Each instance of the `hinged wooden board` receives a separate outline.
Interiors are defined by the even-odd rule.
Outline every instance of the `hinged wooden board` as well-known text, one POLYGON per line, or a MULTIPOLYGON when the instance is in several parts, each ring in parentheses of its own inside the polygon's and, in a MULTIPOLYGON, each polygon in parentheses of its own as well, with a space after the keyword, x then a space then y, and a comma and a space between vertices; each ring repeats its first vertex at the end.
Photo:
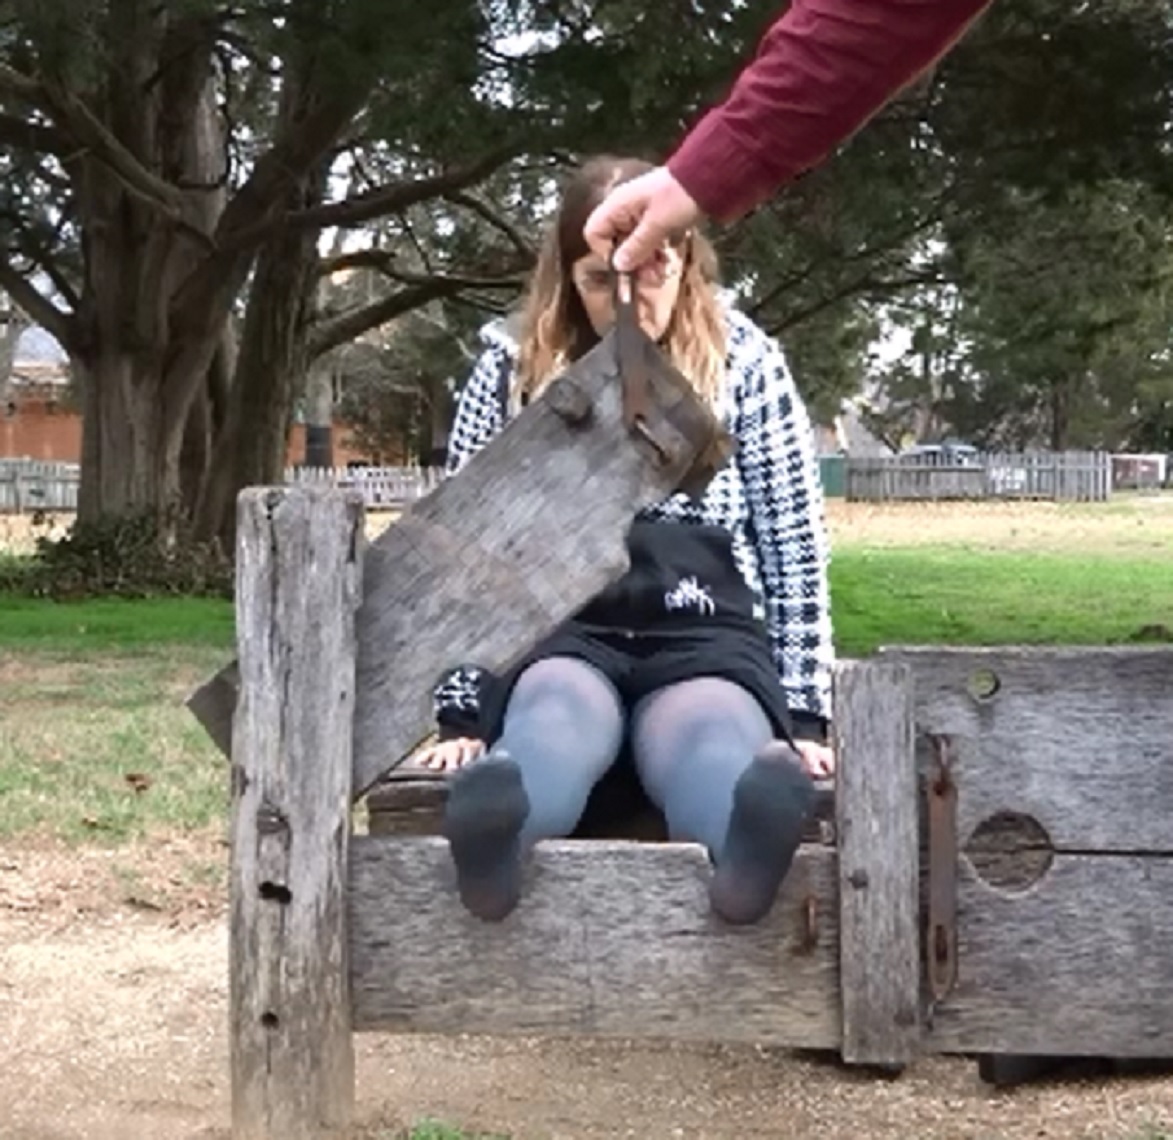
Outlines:
MULTIPOLYGON (((357 618, 358 655, 354 737, 354 796, 359 796, 409 752, 432 729, 431 688, 442 673, 458 663, 474 662, 496 671, 504 668, 626 570, 625 534, 637 511, 665 497, 686 479, 719 430, 717 422, 689 385, 662 360, 652 374, 650 430, 659 447, 640 441, 625 430, 613 339, 610 335, 518 416, 461 471, 419 502, 369 546, 363 570, 364 596, 357 618)), ((230 665, 190 699, 189 705, 216 740, 227 740, 236 690, 230 665)))

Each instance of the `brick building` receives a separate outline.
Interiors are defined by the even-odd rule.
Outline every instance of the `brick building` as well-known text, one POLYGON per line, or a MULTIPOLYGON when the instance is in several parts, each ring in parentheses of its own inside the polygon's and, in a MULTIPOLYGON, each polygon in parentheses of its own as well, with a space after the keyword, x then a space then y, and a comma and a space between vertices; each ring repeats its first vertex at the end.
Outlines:
MULTIPOLYGON (((55 342, 40 329, 32 328, 22 336, 0 413, 0 458, 23 458, 45 462, 79 463, 81 456, 82 422, 70 394, 68 361, 55 342)), ((363 457, 349 445, 350 434, 345 425, 334 423, 334 457, 337 467, 362 461, 363 457)), ((286 461, 291 466, 301 462, 305 445, 305 425, 298 423, 291 430, 286 461)))

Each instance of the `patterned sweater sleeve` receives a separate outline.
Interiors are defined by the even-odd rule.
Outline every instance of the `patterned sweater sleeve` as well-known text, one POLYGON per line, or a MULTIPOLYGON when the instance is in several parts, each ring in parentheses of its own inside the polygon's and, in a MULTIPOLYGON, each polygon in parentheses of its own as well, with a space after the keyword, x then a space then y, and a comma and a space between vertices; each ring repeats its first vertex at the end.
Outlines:
POLYGON ((773 654, 799 737, 818 738, 824 735, 831 717, 831 685, 834 660, 828 581, 829 547, 825 526, 824 503, 809 414, 796 388, 781 348, 771 339, 760 334, 752 350, 756 358, 745 371, 737 414, 738 453, 765 596, 766 622, 773 654))
MULTIPOLYGON (((449 445, 446 474, 455 475, 504 425, 503 396, 512 373, 513 362, 509 353, 502 346, 490 346, 479 357, 459 397, 449 445)), ((433 688, 433 710, 441 740, 462 736, 484 738, 482 715, 488 688, 495 680, 488 672, 474 665, 467 664, 456 667, 442 677, 433 688)))
POLYGON ((503 397, 512 374, 513 362, 510 353, 502 346, 492 345, 481 354, 460 394, 450 439, 445 473, 451 475, 460 470, 504 425, 503 397))

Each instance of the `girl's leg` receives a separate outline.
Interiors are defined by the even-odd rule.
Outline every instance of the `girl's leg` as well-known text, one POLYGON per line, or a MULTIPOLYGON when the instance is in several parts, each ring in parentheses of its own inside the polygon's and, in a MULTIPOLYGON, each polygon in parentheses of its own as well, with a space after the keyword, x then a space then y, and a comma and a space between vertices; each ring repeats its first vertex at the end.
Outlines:
POLYGON ((523 853, 539 839, 569 836, 579 821, 593 787, 615 760, 624 731, 622 704, 614 687, 600 671, 578 658, 554 657, 537 662, 521 674, 509 698, 501 735, 488 756, 466 768, 453 780, 445 813, 444 832, 451 845, 462 900, 471 912, 492 921, 505 917, 517 903, 520 889, 520 863, 523 853))
POLYGON ((716 864, 710 891, 713 908, 729 922, 754 923, 768 912, 801 840, 802 827, 813 803, 813 785, 790 746, 775 740, 771 723, 755 698, 738 684, 717 677, 701 677, 669 685, 646 697, 635 708, 632 721, 633 756, 648 795, 664 813, 672 839, 704 843, 716 864))

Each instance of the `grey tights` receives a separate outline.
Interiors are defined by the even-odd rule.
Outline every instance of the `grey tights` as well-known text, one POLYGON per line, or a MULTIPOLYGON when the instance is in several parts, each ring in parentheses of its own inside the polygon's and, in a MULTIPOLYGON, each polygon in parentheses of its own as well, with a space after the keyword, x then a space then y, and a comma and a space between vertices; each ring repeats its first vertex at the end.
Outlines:
MULTIPOLYGON (((635 768, 650 799, 664 814, 672 840, 698 842, 708 848, 717 866, 710 892, 714 908, 732 922, 754 922, 767 911, 794 854, 813 793, 811 783, 786 750, 767 748, 775 734, 756 698, 735 683, 716 677, 700 677, 665 687, 640 701, 631 712, 630 735, 635 768)), ((576 658, 556 657, 537 662, 520 676, 510 696, 501 735, 487 758, 470 766, 454 780, 446 816, 446 831, 455 857, 462 897, 471 910, 487 918, 502 918, 518 902, 520 855, 540 839, 570 836, 581 817, 592 789, 616 760, 625 732, 623 704, 613 685, 594 667, 576 658)))

